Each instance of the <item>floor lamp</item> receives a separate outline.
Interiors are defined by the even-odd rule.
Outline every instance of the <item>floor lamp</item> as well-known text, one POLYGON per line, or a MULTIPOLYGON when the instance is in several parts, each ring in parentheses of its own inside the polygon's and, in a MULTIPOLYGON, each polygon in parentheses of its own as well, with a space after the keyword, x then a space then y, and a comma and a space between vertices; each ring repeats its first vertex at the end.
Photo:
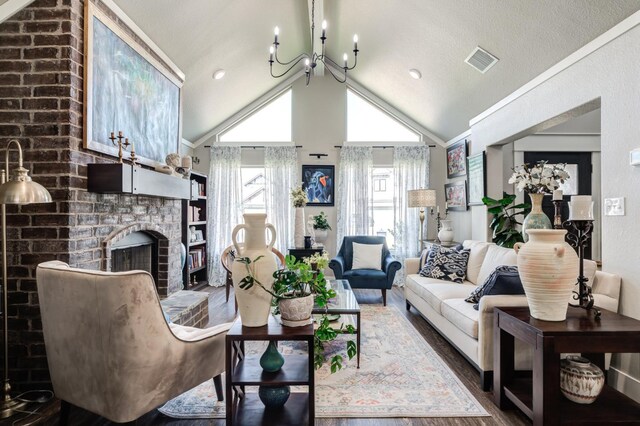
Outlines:
POLYGON ((2 301, 4 357, 4 371, 2 397, 0 404, 0 418, 10 417, 24 406, 25 402, 10 398, 11 387, 9 381, 8 338, 7 265, 7 241, 6 208, 7 204, 19 205, 37 203, 47 203, 52 201, 50 193, 41 185, 33 181, 28 175, 28 170, 23 167, 22 149, 18 140, 10 140, 5 151, 5 168, 1 171, 0 194, 2 237, 2 281, 3 285, 2 294, 2 301), (18 167, 13 171, 13 175, 7 179, 9 167, 9 151, 12 144, 16 145, 19 155, 18 167))
POLYGON ((425 207, 432 207, 436 206, 436 191, 432 189, 415 189, 408 191, 408 207, 415 208, 420 208, 420 252, 422 252, 424 248, 424 240, 423 236, 425 213, 425 207))

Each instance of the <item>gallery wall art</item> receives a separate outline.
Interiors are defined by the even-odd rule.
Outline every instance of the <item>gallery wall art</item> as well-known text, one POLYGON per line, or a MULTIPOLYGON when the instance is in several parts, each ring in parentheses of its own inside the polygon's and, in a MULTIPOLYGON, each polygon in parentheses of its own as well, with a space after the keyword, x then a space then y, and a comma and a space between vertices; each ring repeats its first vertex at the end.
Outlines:
POLYGON ((447 162, 447 177, 448 179, 461 176, 466 176, 467 172, 467 159, 468 145, 466 140, 464 140, 454 144, 447 148, 446 152, 447 162))
POLYGON ((303 187, 307 194, 309 201, 306 206, 333 206, 335 201, 335 167, 332 165, 302 165, 302 179, 303 187))

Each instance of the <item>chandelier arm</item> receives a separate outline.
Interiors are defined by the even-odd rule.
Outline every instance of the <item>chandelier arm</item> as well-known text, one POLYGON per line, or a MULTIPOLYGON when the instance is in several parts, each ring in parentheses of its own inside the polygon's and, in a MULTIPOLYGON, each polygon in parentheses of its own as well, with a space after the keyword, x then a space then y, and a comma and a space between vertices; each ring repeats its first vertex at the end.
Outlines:
POLYGON ((298 55, 301 56, 293 65, 292 65, 285 71, 282 74, 276 75, 273 74, 272 65, 271 63, 270 67, 270 72, 271 76, 275 78, 279 78, 285 75, 295 67, 304 57, 303 55, 298 55))
POLYGON ((327 62, 325 61, 328 61, 330 65, 337 66, 337 65, 334 61, 327 57, 326 58, 320 59, 323 63, 325 65, 325 69, 329 71, 333 78, 340 83, 345 83, 347 79, 347 74, 345 70, 342 80, 341 78, 340 78, 332 71, 331 66, 327 66, 327 62))
POLYGON ((353 70, 357 65, 357 51, 354 51, 355 55, 354 54, 355 58, 353 66, 349 67, 346 68, 349 70, 353 70))
POLYGON ((276 62, 280 65, 286 66, 291 64, 295 62, 295 63, 299 62, 302 58, 308 57, 308 53, 302 53, 297 56, 291 60, 287 62, 281 62, 278 58, 277 51, 276 49, 274 56, 276 62))

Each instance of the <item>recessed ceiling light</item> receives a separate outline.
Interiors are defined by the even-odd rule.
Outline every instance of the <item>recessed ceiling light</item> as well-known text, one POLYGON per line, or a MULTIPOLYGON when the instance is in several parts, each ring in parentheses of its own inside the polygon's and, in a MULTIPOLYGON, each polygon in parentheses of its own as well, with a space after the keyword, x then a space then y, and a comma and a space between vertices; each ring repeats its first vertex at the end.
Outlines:
POLYGON ((223 69, 219 69, 213 73, 213 77, 215 80, 219 80, 223 78, 225 75, 226 71, 223 69))
POLYGON ((416 80, 421 79, 422 75, 420 71, 416 69, 411 69, 408 71, 410 76, 416 80))

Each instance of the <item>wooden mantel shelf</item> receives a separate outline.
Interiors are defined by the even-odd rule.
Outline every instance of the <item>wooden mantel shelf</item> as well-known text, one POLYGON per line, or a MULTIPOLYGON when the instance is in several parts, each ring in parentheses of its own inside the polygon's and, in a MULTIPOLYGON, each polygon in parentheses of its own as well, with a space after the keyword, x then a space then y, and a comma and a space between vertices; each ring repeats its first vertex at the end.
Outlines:
POLYGON ((88 164, 88 191, 100 193, 127 194, 135 194, 177 199, 190 199, 190 180, 181 178, 142 168, 138 166, 134 167, 129 164, 112 163, 110 164, 88 164))

